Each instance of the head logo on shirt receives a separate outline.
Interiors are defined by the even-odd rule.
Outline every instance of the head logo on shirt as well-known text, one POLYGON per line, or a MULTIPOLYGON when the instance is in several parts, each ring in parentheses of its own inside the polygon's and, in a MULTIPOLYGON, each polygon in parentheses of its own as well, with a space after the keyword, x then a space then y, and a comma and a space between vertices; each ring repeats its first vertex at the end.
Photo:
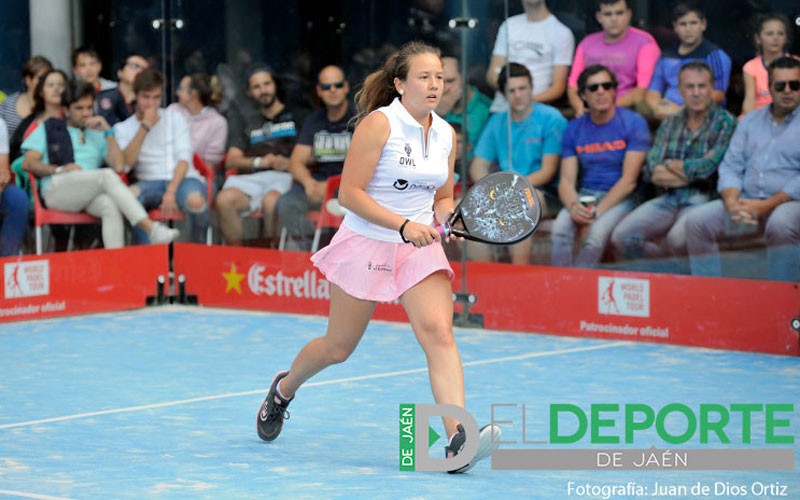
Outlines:
POLYGON ((610 151, 626 150, 627 146, 627 142, 623 139, 619 139, 611 142, 599 142, 582 145, 578 145, 576 148, 577 154, 590 153, 600 153, 610 151))

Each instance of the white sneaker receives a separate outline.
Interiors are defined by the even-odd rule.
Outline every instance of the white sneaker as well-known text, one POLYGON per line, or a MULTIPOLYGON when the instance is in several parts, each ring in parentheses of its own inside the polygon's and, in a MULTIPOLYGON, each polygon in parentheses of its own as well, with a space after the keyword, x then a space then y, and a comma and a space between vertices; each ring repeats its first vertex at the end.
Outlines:
POLYGON ((326 210, 332 215, 340 217, 345 215, 349 211, 340 205, 337 198, 330 198, 326 203, 326 210))
POLYGON ((150 243, 153 244, 162 244, 169 243, 176 239, 180 234, 179 230, 167 226, 159 222, 153 222, 151 231, 149 235, 150 243))

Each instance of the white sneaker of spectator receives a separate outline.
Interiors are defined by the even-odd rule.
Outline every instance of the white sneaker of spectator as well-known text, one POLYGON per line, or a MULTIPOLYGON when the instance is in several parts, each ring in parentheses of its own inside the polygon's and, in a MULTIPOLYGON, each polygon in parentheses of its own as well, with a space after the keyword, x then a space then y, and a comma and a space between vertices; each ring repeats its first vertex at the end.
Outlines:
POLYGON ((171 228, 159 222, 153 222, 149 237, 151 244, 160 244, 169 243, 176 239, 180 233, 178 229, 171 228))

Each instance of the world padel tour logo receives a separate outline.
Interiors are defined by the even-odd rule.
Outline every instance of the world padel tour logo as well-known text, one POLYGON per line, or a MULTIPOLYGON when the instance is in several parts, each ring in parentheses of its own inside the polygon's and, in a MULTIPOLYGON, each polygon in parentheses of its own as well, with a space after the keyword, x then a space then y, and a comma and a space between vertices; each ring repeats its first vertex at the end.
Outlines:
MULTIPOLYGON (((491 454, 491 469, 499 470, 795 470, 794 430, 800 422, 793 404, 736 403, 732 404, 708 403, 692 406, 680 403, 673 403, 658 407, 641 403, 617 404, 590 404, 588 408, 568 403, 550 404, 544 411, 536 412, 525 404, 491 404, 491 424, 501 427, 503 436, 491 454), (562 445, 588 445, 584 448, 566 448, 562 445)), ((399 466, 401 471, 440 471, 453 470, 468 463, 477 452, 480 432, 473 417, 465 409, 452 405, 427 405, 401 404, 399 408, 399 466), (440 437, 429 425, 430 417, 449 417, 457 419, 463 424, 466 432, 465 450, 454 458, 431 459, 431 447, 440 437)))
POLYGON ((50 276, 48 259, 35 261, 4 263, 4 297, 7 299, 27 297, 49 295, 49 280, 50 276))
POLYGON ((650 280, 612 277, 598 277, 598 314, 640 317, 650 317, 650 280))

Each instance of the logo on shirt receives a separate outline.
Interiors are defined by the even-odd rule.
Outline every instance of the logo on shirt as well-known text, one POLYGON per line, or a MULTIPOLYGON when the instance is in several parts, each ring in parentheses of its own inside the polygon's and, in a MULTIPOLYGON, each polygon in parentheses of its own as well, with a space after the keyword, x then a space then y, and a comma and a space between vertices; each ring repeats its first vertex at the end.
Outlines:
POLYGON ((406 166, 416 168, 414 161, 411 157, 412 149, 410 143, 405 143, 404 152, 405 150, 406 157, 400 157, 399 162, 399 166, 406 166))
POLYGON ((610 151, 615 151, 627 149, 627 142, 622 139, 609 142, 599 142, 576 146, 576 150, 578 154, 589 153, 600 153, 610 151))
POLYGON ((410 188, 422 189, 432 191, 437 189, 436 185, 430 184, 421 184, 411 183, 404 179, 398 179, 393 183, 393 187, 399 191, 404 191, 410 188))

